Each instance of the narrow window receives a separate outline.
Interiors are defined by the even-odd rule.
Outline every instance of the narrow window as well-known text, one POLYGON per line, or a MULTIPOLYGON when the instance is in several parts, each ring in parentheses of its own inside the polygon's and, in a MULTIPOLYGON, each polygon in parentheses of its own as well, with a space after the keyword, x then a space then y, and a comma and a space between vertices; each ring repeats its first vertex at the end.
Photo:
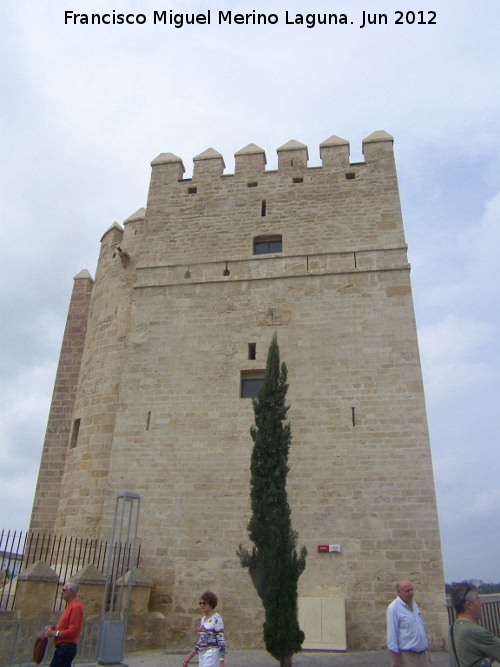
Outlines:
POLYGON ((240 390, 240 398, 256 398, 260 388, 264 379, 265 371, 263 370, 254 370, 248 371, 241 371, 240 390))
POLYGON ((352 425, 354 426, 356 425, 355 408, 356 407, 352 407, 351 410, 352 421, 352 425))
POLYGON ((248 346, 248 359, 251 360, 255 360, 256 358, 256 343, 249 343, 248 346))
POLYGON ((256 187, 258 186, 258 182, 254 181, 253 182, 249 182, 247 183, 247 187, 251 188, 256 187))
POLYGON ((261 205, 261 217, 265 217, 266 215, 267 206, 266 205, 266 200, 262 200, 261 205))
POLYGON ((348 172, 345 174, 345 178, 348 180, 354 180, 355 178, 355 173, 353 172, 348 172))
POLYGON ((150 430, 151 412, 152 411, 148 411, 146 421, 146 430, 148 431, 150 430))
POLYGON ((293 177, 292 181, 294 182, 292 183, 303 183, 303 177, 293 177))
POLYGON ((275 253, 282 253, 282 235, 273 235, 271 236, 263 236, 254 238, 253 245, 254 255, 268 254, 275 253))
POLYGON ((79 433, 80 427, 81 419, 76 419, 74 422, 73 427, 70 444, 70 448, 75 448, 77 444, 78 440, 79 433))

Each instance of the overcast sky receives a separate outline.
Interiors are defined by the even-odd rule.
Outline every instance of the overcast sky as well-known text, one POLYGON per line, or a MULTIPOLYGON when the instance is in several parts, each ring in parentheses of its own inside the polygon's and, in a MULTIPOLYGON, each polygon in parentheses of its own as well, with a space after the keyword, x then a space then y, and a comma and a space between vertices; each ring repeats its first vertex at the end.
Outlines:
POLYGON ((309 145, 310 166, 320 165, 318 145, 334 133, 351 142, 351 161, 362 161, 361 140, 377 129, 393 134, 412 279, 427 402, 446 581, 474 578, 500 582, 499 326, 500 156, 500 3, 496 0, 334 0, 268 0, 210 0, 206 2, 145 0, 2 0, 0 11, 0 128, 3 151, 0 166, 1 302, 0 357, 0 528, 27 529, 51 396, 73 278, 84 267, 94 275, 101 236, 114 221, 122 222, 146 202, 151 160, 164 151, 181 156, 190 176, 193 157, 211 146, 223 154, 228 174, 234 171, 234 153, 252 141, 266 151, 269 169, 277 168, 276 149, 292 138, 309 145), (144 25, 65 25, 66 10, 76 13, 132 13, 146 16, 144 25), (219 11, 246 12, 254 10, 279 17, 275 25, 218 25, 219 11), (176 27, 154 24, 154 11, 211 14, 211 24, 176 27), (286 9, 289 22, 298 14, 346 13, 348 25, 315 25, 286 24, 286 9), (387 15, 387 23, 360 28, 364 12, 387 15), (404 9, 403 19, 416 22, 397 25, 398 9, 404 9))

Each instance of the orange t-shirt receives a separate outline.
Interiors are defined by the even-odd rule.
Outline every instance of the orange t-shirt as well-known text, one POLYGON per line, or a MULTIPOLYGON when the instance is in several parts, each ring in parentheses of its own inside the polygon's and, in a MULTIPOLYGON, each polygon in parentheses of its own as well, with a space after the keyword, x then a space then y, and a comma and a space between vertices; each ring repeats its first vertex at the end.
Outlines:
POLYGON ((69 643, 76 644, 83 624, 84 612, 83 607, 79 599, 75 599, 68 605, 61 615, 56 626, 56 630, 60 634, 55 642, 56 646, 69 643))

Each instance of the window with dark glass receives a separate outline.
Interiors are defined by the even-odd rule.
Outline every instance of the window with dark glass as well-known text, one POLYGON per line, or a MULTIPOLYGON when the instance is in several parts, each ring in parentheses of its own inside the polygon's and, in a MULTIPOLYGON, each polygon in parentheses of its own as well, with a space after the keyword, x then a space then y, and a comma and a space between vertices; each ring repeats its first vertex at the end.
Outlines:
POLYGON ((256 398, 260 388, 264 379, 265 371, 263 370, 253 370, 249 371, 241 371, 240 392, 240 398, 256 398))
POLYGON ((256 255, 278 253, 282 252, 282 235, 277 236, 261 237, 254 238, 253 246, 254 254, 256 255))

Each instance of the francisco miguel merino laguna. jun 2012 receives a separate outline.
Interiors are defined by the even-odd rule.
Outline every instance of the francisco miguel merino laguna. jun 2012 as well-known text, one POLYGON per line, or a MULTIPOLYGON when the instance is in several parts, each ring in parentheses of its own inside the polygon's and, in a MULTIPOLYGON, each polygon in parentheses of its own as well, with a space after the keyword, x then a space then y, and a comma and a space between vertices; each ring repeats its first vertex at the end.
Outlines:
MULTIPOLYGON (((230 10, 213 12, 209 10, 201 13, 176 13, 172 10, 159 11, 155 10, 152 16, 153 25, 170 25, 178 29, 190 25, 211 25, 215 23, 222 25, 277 25, 280 21, 280 16, 275 13, 258 13, 254 10, 248 13, 234 13, 230 10)), ((81 25, 145 25, 148 21, 146 14, 129 14, 119 13, 114 10, 105 14, 95 13, 90 14, 82 13, 76 13, 71 10, 65 10, 64 24, 81 25)), ((302 25, 311 29, 317 25, 345 25, 349 23, 346 13, 312 13, 304 14, 285 11, 283 24, 288 25, 302 25)))

